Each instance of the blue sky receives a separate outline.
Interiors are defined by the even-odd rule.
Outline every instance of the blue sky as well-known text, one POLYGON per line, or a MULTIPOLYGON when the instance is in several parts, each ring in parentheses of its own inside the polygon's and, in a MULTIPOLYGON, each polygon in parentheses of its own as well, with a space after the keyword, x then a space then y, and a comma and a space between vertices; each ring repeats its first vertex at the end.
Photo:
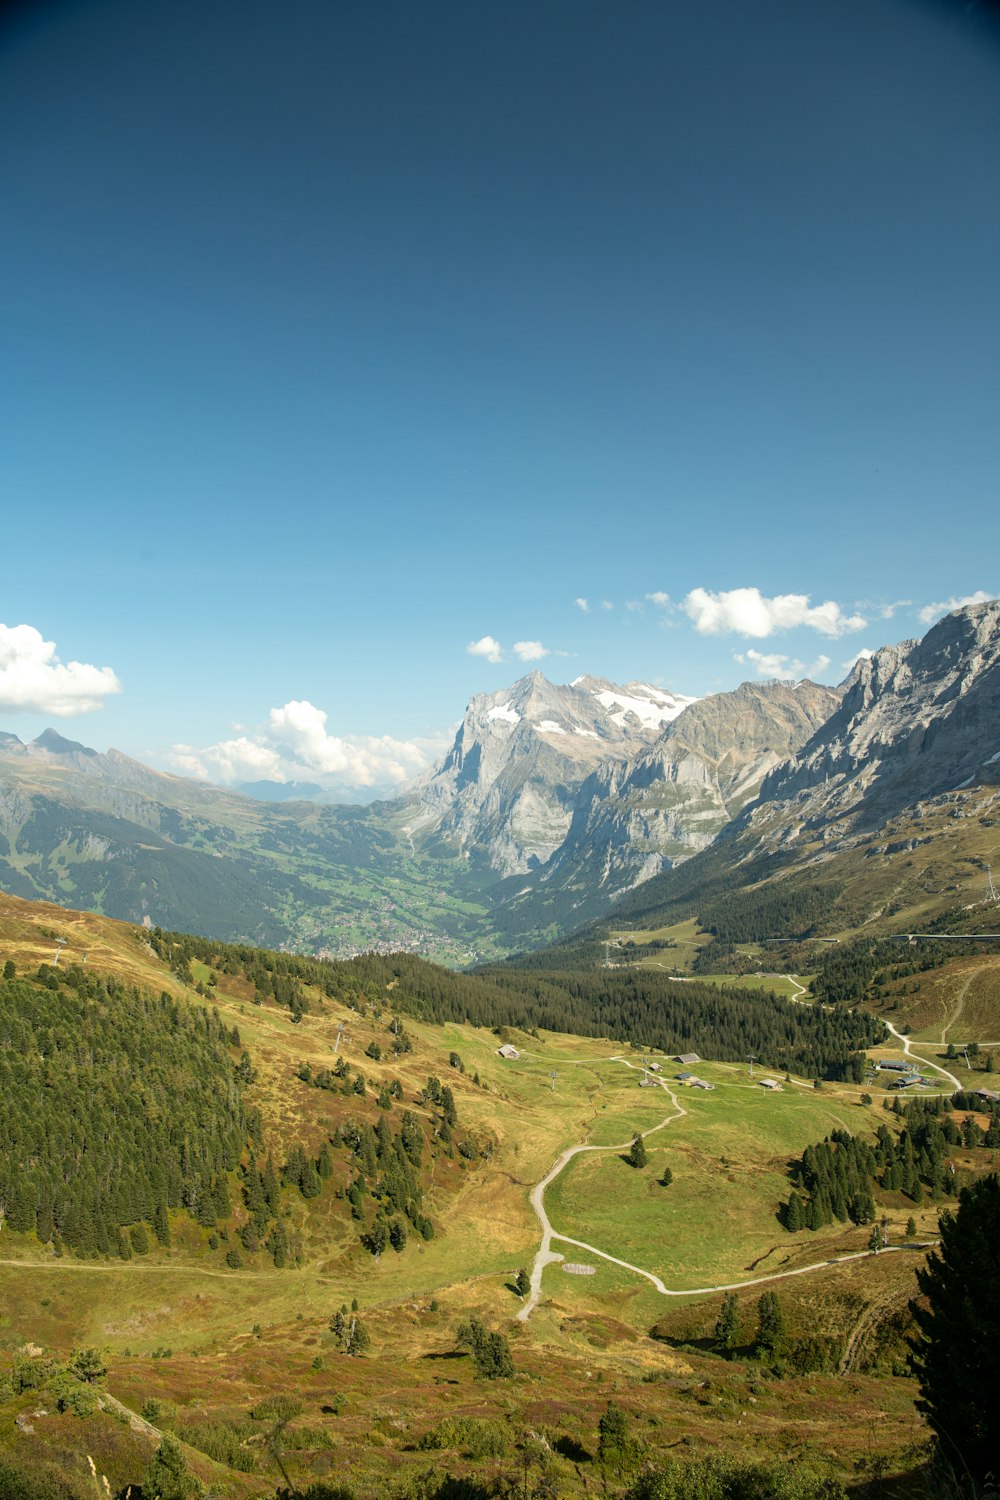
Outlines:
POLYGON ((998 590, 1000 34, 987 7, 904 0, 706 0, 702 3, 395 3, 84 0, 22 7, 0 30, 0 408, 4 560, 0 644, 0 725, 28 739, 51 721, 74 738, 219 777, 298 774, 344 786, 381 784, 426 762, 473 692, 502 687, 533 665, 561 681, 585 672, 702 694, 755 675, 806 671, 835 682, 858 650, 923 632, 935 606, 998 590))

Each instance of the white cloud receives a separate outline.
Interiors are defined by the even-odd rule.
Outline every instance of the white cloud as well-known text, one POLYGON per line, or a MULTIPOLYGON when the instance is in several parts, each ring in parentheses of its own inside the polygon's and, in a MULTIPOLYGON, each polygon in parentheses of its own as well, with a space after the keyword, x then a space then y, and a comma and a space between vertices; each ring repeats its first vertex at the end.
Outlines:
POLYGON ((338 736, 327 732, 327 714, 307 700, 291 700, 281 707, 271 709, 266 727, 254 736, 243 735, 200 749, 184 744, 174 745, 170 764, 187 774, 226 784, 262 779, 280 782, 311 780, 324 785, 360 788, 389 787, 418 775, 450 746, 452 731, 410 740, 399 740, 389 736, 338 736))
POLYGON ((485 658, 492 663, 497 664, 503 661, 503 650, 499 642, 490 635, 486 635, 479 640, 469 643, 466 648, 468 654, 485 658))
POLYGON ((297 778, 287 772, 277 751, 266 745, 242 736, 201 749, 180 743, 172 747, 170 762, 176 769, 188 775, 230 784, 238 781, 263 779, 283 782, 297 778))
POLYGON ((74 661, 63 664, 56 653, 55 643, 44 639, 38 630, 26 623, 11 627, 0 624, 0 709, 38 713, 62 717, 96 711, 102 707, 106 698, 122 691, 122 685, 111 667, 98 667, 74 661))
POLYGON ((609 612, 615 608, 614 603, 606 599, 601 599, 601 610, 609 612))
POLYGON ((841 664, 841 668, 845 674, 850 672, 859 661, 869 659, 875 654, 871 649, 864 647, 859 650, 848 660, 841 664))
POLYGON ((821 678, 830 665, 831 660, 826 654, 820 654, 810 665, 782 653, 763 653, 751 648, 744 653, 737 653, 734 658, 739 663, 753 666, 759 677, 768 679, 797 680, 807 677, 811 679, 821 678))
POLYGON ((667 608, 670 604, 670 598, 669 594, 663 591, 656 591, 645 594, 645 599, 659 608, 667 608))
POLYGON ((632 599, 625 602, 625 609, 631 613, 643 614, 645 611, 645 607, 642 601, 632 599))
POLYGON ((680 606, 691 619, 699 633, 709 635, 736 633, 755 638, 765 638, 779 631, 805 626, 833 638, 866 626, 867 621, 859 615, 844 615, 840 605, 831 600, 811 607, 809 594, 790 594, 766 597, 755 587, 718 592, 697 588, 689 592, 680 606))
POLYGON ((588 599, 584 597, 578 597, 575 601, 576 606, 584 613, 590 613, 590 605, 588 599))
POLYGON ((514 644, 513 651, 520 661, 524 662, 539 661, 551 653, 540 641, 521 641, 514 644))
POLYGON ((883 605, 879 609, 880 618, 885 619, 891 619, 899 609, 908 607, 914 602, 910 599, 899 599, 883 605))
POLYGON ((930 603, 922 607, 918 612, 918 618, 924 625, 930 625, 946 614, 963 607, 987 602, 997 596, 991 593, 978 589, 975 593, 963 597, 953 598, 945 602, 930 603))

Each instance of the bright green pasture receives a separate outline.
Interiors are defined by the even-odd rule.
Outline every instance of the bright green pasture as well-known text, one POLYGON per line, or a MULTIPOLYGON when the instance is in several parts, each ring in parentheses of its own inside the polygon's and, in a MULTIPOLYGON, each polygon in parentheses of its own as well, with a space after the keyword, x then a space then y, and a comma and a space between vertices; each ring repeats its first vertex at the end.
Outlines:
POLYGON ((776 1210, 788 1193, 787 1163, 807 1146, 839 1127, 858 1133, 870 1127, 872 1115, 847 1099, 785 1085, 781 1092, 769 1094, 735 1070, 699 1065, 699 1075, 713 1078, 718 1086, 711 1093, 674 1087, 687 1115, 647 1140, 648 1166, 641 1171, 628 1167, 615 1152, 587 1152, 575 1157, 546 1193, 546 1207, 554 1229, 661 1276, 671 1288, 709 1286, 754 1275, 753 1261, 765 1255, 756 1274, 777 1270, 790 1255, 798 1262, 800 1246, 815 1247, 817 1260, 823 1257, 825 1240, 843 1237, 840 1225, 816 1234, 787 1235, 776 1219, 776 1210), (668 1164, 674 1176, 667 1189, 656 1181, 668 1164))

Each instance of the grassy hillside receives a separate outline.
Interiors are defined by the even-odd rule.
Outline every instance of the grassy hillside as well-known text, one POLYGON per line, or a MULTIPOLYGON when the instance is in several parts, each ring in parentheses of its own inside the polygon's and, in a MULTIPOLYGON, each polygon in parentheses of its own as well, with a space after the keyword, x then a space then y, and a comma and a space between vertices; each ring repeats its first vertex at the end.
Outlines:
MULTIPOLYGON (((59 1474, 60 1494, 94 1495, 87 1453, 115 1487, 137 1482, 165 1430, 180 1436, 186 1461, 215 1495, 272 1495, 282 1476, 267 1438, 281 1416, 274 1399, 292 1393, 298 1403, 277 1453, 295 1483, 350 1483, 358 1496, 438 1493, 447 1474, 468 1476, 491 1495, 502 1476, 550 1474, 560 1496, 624 1488, 625 1480, 600 1469, 597 1424, 610 1399, 624 1407, 649 1454, 732 1452, 763 1461, 778 1454, 852 1485, 870 1462, 908 1470, 922 1430, 902 1368, 900 1336, 918 1250, 826 1266, 842 1252, 863 1249, 864 1231, 848 1224, 789 1234, 775 1217, 788 1188, 787 1163, 836 1127, 868 1134, 895 1115, 861 1103, 862 1086, 793 1080, 769 1097, 738 1062, 697 1065, 714 1090, 700 1093, 675 1083, 667 1056, 658 1057, 671 1091, 638 1087, 644 1053, 620 1039, 506 1029, 520 1056, 507 1062, 491 1028, 423 1018, 430 975, 412 982, 405 963, 324 966, 325 983, 279 970, 276 955, 213 963, 129 925, 0 897, 0 955, 25 983, 45 963, 47 995, 77 993, 59 979, 71 966, 208 1012, 240 1036, 226 1066, 244 1069, 242 1107, 260 1117, 258 1162, 317 1161, 327 1146, 332 1169, 308 1195, 293 1181, 281 1187, 277 1216, 289 1246, 283 1267, 266 1245, 248 1251, 239 1235, 251 1217, 239 1167, 229 1175, 232 1212, 208 1227, 186 1206, 169 1209, 170 1242, 130 1258, 56 1253, 31 1230, 0 1229, 0 1411, 0 1464, 59 1474), (371 1178, 358 1220, 345 1193, 360 1173, 344 1131, 383 1120, 395 1133, 409 1111, 424 1138, 418 1181, 433 1237, 409 1231, 405 1247, 374 1256, 362 1240, 379 1214, 371 1178), (824 1269, 777 1283, 789 1326, 789 1360, 769 1372, 747 1357, 725 1362, 710 1348, 720 1295, 663 1296, 639 1271, 660 1276, 671 1291, 748 1281, 738 1296, 749 1343, 761 1275, 816 1262, 824 1269), (559 1259, 544 1268, 541 1303, 523 1323, 513 1274, 532 1263, 541 1234, 528 1194, 568 1147, 610 1147, 575 1157, 545 1195, 554 1230, 593 1247, 553 1246, 594 1274, 568 1275, 559 1259), (93 1344, 109 1371, 99 1386, 128 1410, 58 1411, 54 1394, 64 1377, 43 1366, 93 1344), (511 1380, 483 1381, 457 1342, 458 1324, 472 1312, 509 1337, 517 1375, 511 1380), (351 1357, 329 1325, 339 1309, 362 1321, 372 1347, 351 1357), (637 1171, 620 1159, 634 1132, 650 1130, 648 1166, 637 1171), (314 1084, 346 1059, 348 1093, 314 1084), (452 1092, 454 1124, 428 1088, 431 1077, 452 1092), (876 1405, 883 1415, 873 1435, 861 1415, 876 1405), (293 1005, 281 982, 295 980, 305 1004, 293 1005), (658 1185, 664 1163, 674 1170, 670 1187, 658 1185), (540 1453, 527 1434, 546 1434, 540 1453), (239 1270, 225 1259, 238 1246, 239 1270)), ((884 1201, 891 1242, 904 1246, 912 1204, 884 1201)), ((953 1154, 959 1175, 991 1166, 997 1153, 978 1145, 953 1154)), ((937 1208, 929 1203, 915 1212, 920 1231, 932 1230, 937 1208)), ((442 991, 463 977, 441 974, 442 991)))

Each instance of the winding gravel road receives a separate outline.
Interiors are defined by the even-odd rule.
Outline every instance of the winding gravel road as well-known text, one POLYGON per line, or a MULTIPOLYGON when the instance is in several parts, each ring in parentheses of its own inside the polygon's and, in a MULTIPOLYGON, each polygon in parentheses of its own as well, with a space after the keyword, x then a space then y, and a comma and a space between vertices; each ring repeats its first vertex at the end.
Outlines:
MULTIPOLYGON (((541 1284, 545 1266, 563 1261, 565 1257, 551 1248, 554 1239, 617 1265, 648 1280, 662 1296, 683 1297, 738 1290, 817 1271, 867 1257, 876 1252, 868 1250, 850 1253, 791 1269, 735 1282, 679 1289, 668 1288, 657 1275, 589 1244, 559 1233, 553 1229, 544 1205, 544 1192, 574 1157, 585 1152, 621 1152, 631 1145, 631 1138, 627 1141, 607 1146, 581 1145, 569 1148, 562 1153, 545 1176, 531 1191, 530 1201, 541 1226, 542 1238, 532 1266, 529 1296, 516 1316, 519 1321, 526 1322, 541 1299, 541 1284)), ((657 1078, 656 1082, 669 1096, 674 1106, 674 1112, 642 1134, 645 1139, 688 1113, 679 1102, 665 1080, 657 1078)), ((876 1253, 881 1254, 928 1248, 938 1241, 930 1241, 908 1246, 887 1246, 876 1253)), ((605 1061, 620 1062, 637 1071, 645 1071, 617 1054, 605 1061)), ((908 1053, 908 1040, 895 1031, 908 1053)), ((957 1083, 946 1070, 938 1068, 940 1072, 957 1083)))

